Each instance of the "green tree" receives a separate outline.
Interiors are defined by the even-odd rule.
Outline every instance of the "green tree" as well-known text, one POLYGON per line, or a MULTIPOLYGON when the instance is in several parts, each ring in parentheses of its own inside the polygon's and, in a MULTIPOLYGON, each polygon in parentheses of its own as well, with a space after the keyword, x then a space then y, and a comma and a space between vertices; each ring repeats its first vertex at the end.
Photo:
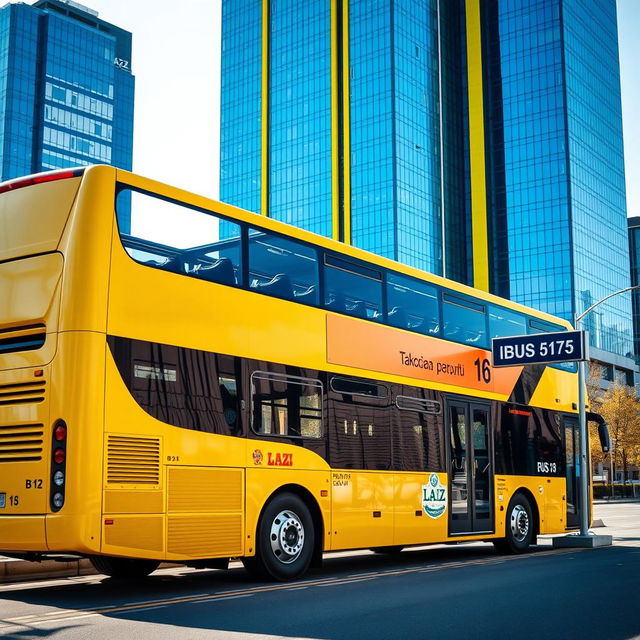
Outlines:
MULTIPOLYGON (((599 399, 597 410, 607 423, 614 448, 614 465, 617 469, 621 463, 625 479, 629 466, 640 464, 640 401, 634 388, 622 384, 616 380, 599 399)), ((591 423, 591 453, 593 462, 604 462, 604 455, 600 449, 597 433, 597 428, 591 423)))

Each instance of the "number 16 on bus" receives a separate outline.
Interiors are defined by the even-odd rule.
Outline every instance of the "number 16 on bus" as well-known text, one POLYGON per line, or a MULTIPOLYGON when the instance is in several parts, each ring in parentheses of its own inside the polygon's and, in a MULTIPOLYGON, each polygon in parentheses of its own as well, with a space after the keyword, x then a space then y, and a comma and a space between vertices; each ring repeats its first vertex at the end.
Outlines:
POLYGON ((498 367, 513 366, 531 364, 548 364, 587 360, 588 356, 588 331, 567 331, 555 333, 544 333, 531 335, 494 338, 492 344, 493 366, 498 367))

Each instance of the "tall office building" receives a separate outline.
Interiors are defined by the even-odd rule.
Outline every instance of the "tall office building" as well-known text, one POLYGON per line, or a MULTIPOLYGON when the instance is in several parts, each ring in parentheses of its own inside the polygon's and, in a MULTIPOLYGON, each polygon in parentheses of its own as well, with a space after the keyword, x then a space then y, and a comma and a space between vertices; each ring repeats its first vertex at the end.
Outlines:
POLYGON ((6 5, 0 9, 0 179, 4 180, 43 170, 98 163, 110 164, 131 170, 133 125, 134 77, 131 72, 131 33, 99 19, 97 12, 70 1, 40 0, 32 5, 20 3, 6 5))
MULTIPOLYGON (((635 216, 627 219, 628 223, 629 239, 630 265, 631 285, 636 286, 640 285, 640 216, 635 216)), ((634 352, 636 363, 640 364, 640 290, 632 291, 633 328, 634 340, 634 352)))
MULTIPOLYGON (((569 319, 603 297, 629 284, 616 15, 614 0, 230 0, 223 0, 221 199, 569 319)), ((622 295, 599 307, 585 319, 596 359, 632 370, 631 297, 622 295)))

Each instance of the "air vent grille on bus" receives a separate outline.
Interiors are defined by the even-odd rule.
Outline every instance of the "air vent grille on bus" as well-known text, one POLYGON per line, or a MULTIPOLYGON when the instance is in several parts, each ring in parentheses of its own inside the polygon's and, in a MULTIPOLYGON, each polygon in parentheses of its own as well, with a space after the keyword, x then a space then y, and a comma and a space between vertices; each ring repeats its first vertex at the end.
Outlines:
POLYGON ((37 324, 35 325, 28 325, 6 329, 0 329, 0 355, 6 353, 39 349, 44 345, 46 338, 46 328, 44 324, 37 324))
POLYGON ((111 484, 135 484, 156 485, 160 483, 160 439, 151 438, 120 436, 109 435, 107 447, 107 482, 111 484))
POLYGON ((5 462, 25 462, 38 461, 42 459, 44 428, 43 424, 39 423, 32 424, 12 425, 4 425, 0 426, 0 463, 5 462))
POLYGON ((33 382, 15 383, 0 385, 0 406, 18 405, 22 404, 39 403, 45 400, 45 386, 46 382, 43 380, 33 382))

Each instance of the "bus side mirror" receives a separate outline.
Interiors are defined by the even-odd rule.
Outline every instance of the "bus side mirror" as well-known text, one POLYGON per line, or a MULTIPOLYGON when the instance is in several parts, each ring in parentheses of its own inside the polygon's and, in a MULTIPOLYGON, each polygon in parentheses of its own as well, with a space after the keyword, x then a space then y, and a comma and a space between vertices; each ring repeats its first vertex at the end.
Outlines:
POLYGON ((604 422, 598 425, 598 433, 600 441, 601 447, 603 453, 609 453, 611 445, 609 433, 608 429, 607 424, 604 422))

